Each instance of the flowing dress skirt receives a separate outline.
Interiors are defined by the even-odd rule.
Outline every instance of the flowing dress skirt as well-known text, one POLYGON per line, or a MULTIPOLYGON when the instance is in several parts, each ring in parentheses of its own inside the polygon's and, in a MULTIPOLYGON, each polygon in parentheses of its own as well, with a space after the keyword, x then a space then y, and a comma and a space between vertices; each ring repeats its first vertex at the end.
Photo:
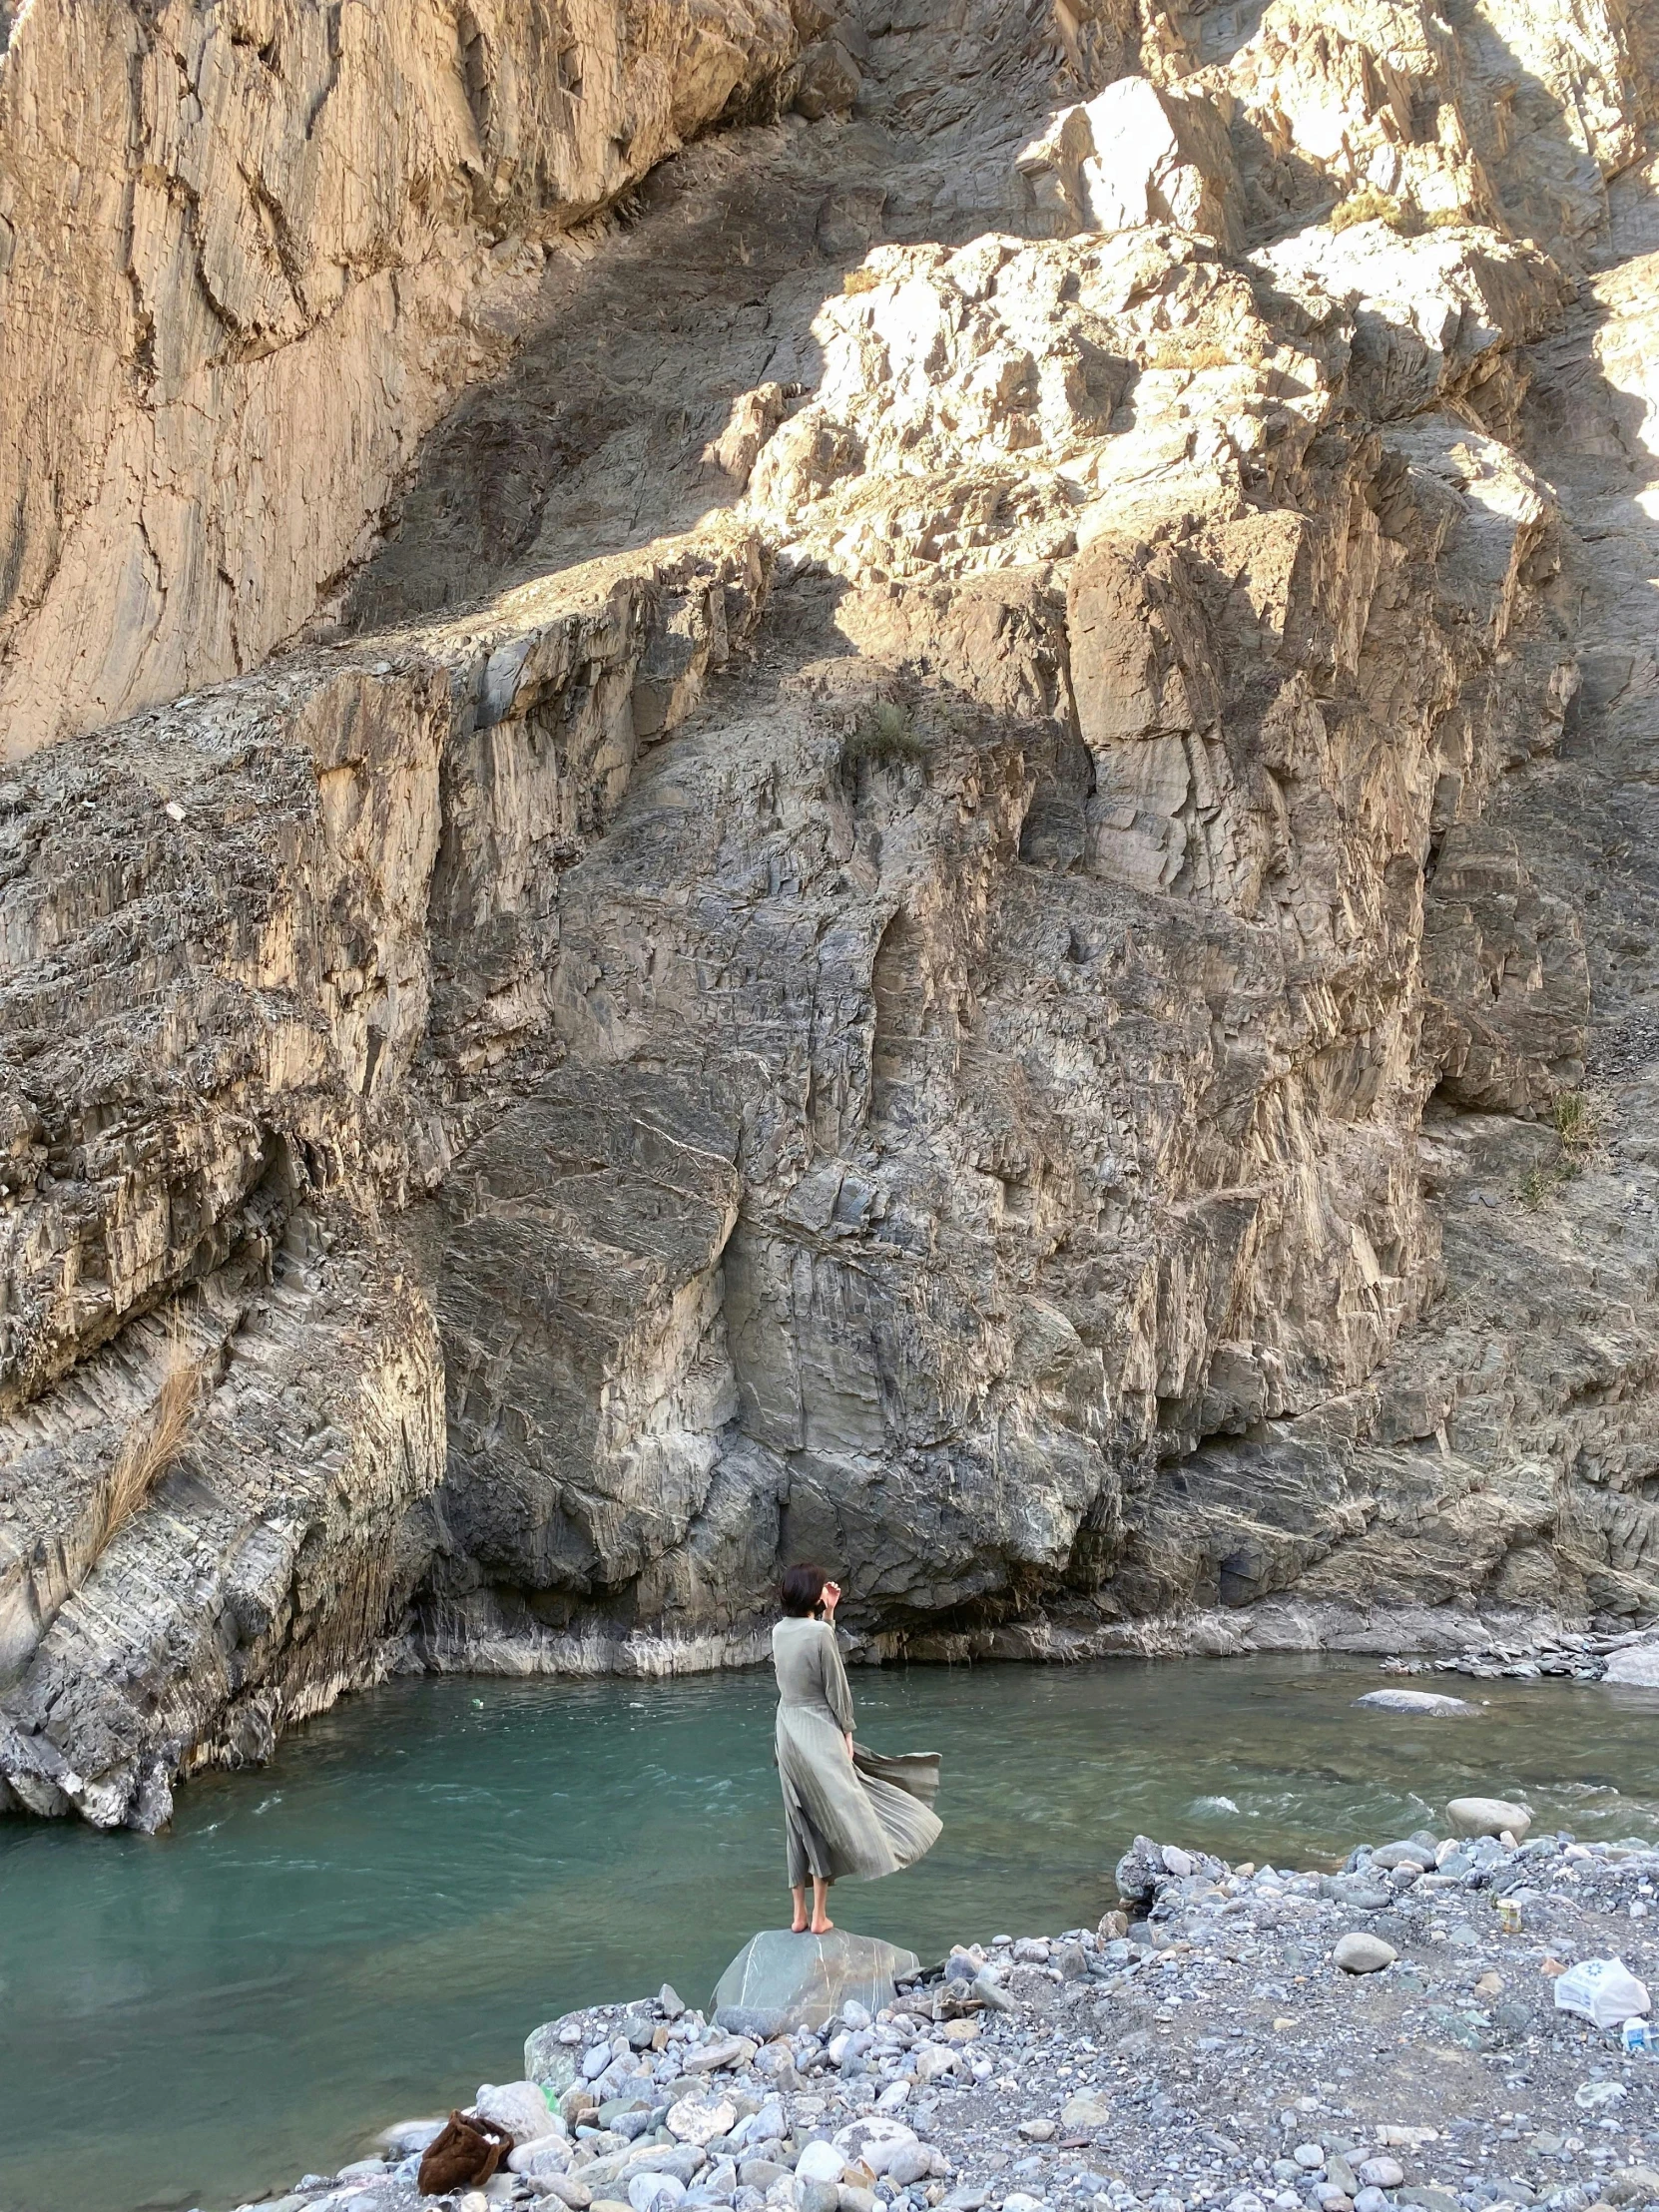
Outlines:
POLYGON ((777 1757, 785 1802, 791 1887, 803 1886, 810 1874, 825 1879, 877 1879, 915 1863, 929 1850, 943 1829, 931 1806, 939 1788, 940 1764, 937 1754, 883 1757, 855 1744, 849 1760, 841 1731, 829 1710, 785 1703, 777 1713, 777 1757))

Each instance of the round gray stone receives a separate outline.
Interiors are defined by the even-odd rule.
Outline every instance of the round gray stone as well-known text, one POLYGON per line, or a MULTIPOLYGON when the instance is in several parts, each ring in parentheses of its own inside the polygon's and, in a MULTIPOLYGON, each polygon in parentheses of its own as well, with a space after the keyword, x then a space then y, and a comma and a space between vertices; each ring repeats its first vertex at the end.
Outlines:
POLYGON ((1393 1945, 1382 1937, 1368 1932, 1353 1932, 1339 1939, 1332 1952, 1334 1963, 1347 1973, 1360 1974, 1382 1970, 1394 1963, 1398 1955, 1393 1945))

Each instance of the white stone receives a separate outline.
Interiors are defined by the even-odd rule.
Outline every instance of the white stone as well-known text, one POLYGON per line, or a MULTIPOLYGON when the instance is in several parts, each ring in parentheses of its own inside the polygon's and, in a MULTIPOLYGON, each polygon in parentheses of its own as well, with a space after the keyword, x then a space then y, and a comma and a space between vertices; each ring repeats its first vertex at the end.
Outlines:
POLYGON ((848 2164, 862 2162, 877 2178, 885 2171, 888 2159, 900 2145, 916 2142, 917 2138, 914 2130, 903 2123, 883 2115, 874 2115, 854 2121, 837 2131, 832 2138, 833 2145, 840 2151, 848 2164))
POLYGON ((447 2123, 443 2117, 405 2120, 385 2130, 378 2139, 384 2148, 396 2158, 423 2152, 447 2123))
POLYGON ((671 2105, 665 2121, 668 2131, 680 2141, 704 2147, 716 2137, 730 2133, 739 2119, 736 2108, 729 2100, 722 2098, 712 2103, 702 2098, 686 2096, 671 2105))
POLYGON ((832 2142, 816 2141, 806 2144, 797 2161, 795 2170, 798 2181, 838 2184, 847 2163, 841 2152, 832 2142))
POLYGON ((1357 2178, 1365 2186, 1387 2190, 1402 2186, 1405 2177, 1403 2167, 1394 2159, 1384 2156, 1369 2158, 1357 2168, 1357 2178))
POLYGON ((1356 1706, 1429 1717, 1465 1717, 1478 1713, 1478 1707, 1466 1700, 1443 1694, 1388 1688, 1368 1693, 1354 1701, 1356 1706))
POLYGON ((961 2051, 933 2043, 925 2043, 916 2048, 914 2055, 917 2082, 924 2087, 950 2073, 959 2070, 964 2055, 961 2051))
POLYGON ((1630 1646, 1610 1654, 1603 1679, 1608 1683, 1649 1688, 1659 1687, 1659 1640, 1630 1646))
POLYGON ((688 2053, 684 2063, 684 2070, 688 2075, 745 2066, 756 2056, 759 2046, 753 2039, 742 2036, 729 2036, 719 2038, 688 2053))
POLYGON ((540 2088, 528 2079, 498 2085, 482 2084, 477 2091, 475 2107, 480 2116, 494 2121, 511 2135, 515 2146, 532 2142, 554 2131, 554 2115, 540 2088))
POLYGON ((1105 2090, 1083 2089, 1070 2096, 1062 2107, 1061 2122, 1068 2129, 1093 2129, 1110 2125, 1114 2116, 1113 2100, 1105 2090))
POLYGON ((572 2149, 567 2138, 560 2133, 548 2132, 540 2137, 516 2146, 508 2155, 506 2163, 510 2170, 532 2179, 542 2179, 567 2172, 572 2149))

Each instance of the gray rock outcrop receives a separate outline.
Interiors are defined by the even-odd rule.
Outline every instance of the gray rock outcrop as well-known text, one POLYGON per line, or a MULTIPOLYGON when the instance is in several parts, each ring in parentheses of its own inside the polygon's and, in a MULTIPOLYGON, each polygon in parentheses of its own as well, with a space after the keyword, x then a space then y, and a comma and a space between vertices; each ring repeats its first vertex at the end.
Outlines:
POLYGON ((41 393, 6 491, 0 928, 0 1788, 29 1809, 153 1827, 193 1766, 262 1756, 282 1725, 391 1667, 672 1668, 754 1658, 781 1558, 832 1559, 867 1656, 1471 1643, 1514 1614, 1650 1618, 1655 1599, 1653 1021, 1651 527, 1643 493, 1659 357, 1648 310, 1655 64, 1640 20, 1597 0, 1537 10, 1271 6, 1248 26, 1124 7, 591 9, 566 46, 535 9, 413 20, 374 50, 316 14, 110 16, 111 61, 58 103, 85 192, 67 253, 62 179, 18 122, 63 88, 65 13, 35 0, 0 71, 0 387, 41 393), (98 289, 100 320, 58 313, 59 286, 98 289))

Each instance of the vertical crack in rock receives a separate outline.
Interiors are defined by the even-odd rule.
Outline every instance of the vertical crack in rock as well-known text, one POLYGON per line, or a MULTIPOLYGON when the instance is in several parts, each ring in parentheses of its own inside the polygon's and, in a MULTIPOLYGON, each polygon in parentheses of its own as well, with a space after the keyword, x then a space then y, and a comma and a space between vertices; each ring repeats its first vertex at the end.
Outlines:
POLYGON ((1655 62, 1642 21, 1607 5, 1233 10, 1118 3, 467 9, 363 30, 352 10, 113 11, 70 73, 58 0, 34 0, 0 65, 0 388, 42 395, 2 452, 0 883, 0 1804, 154 1828, 193 1769, 264 1757, 283 1726, 393 1667, 662 1670, 753 1659, 781 1558, 833 1560, 868 1658, 1453 1643, 1534 1616, 1645 1620, 1656 1610, 1654 1014, 1654 452, 1655 62), (105 1543, 103 1502, 183 1337, 204 1380, 179 1453, 105 1543))

